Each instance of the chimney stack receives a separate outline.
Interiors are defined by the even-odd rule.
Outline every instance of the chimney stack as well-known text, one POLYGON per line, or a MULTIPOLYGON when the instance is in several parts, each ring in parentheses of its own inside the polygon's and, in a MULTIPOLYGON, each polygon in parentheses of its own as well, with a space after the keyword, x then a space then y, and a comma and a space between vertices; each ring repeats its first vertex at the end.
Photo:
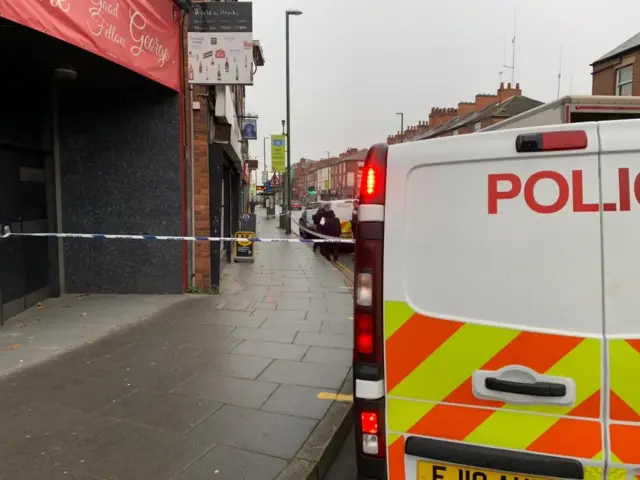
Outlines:
POLYGON ((417 133, 419 134, 424 132, 428 130, 429 128, 429 122, 427 121, 419 121, 419 123, 417 127, 417 133))
POLYGON ((475 103, 471 102, 460 102, 458 105, 458 115, 461 117, 465 117, 470 114, 475 112, 475 107, 476 109, 475 103))
POLYGON ((516 83, 514 88, 511 83, 507 83, 506 88, 503 81, 500 86, 497 92, 498 102, 502 102, 507 100, 512 97, 522 95, 522 92, 520 88, 520 84, 516 83))
POLYGON ((495 103, 499 100, 497 95, 485 94, 477 94, 475 97, 475 111, 478 112, 483 110, 487 107, 495 103))
POLYGON ((428 121, 430 128, 434 128, 452 119, 458 115, 458 108, 437 108, 433 107, 431 111, 428 121))

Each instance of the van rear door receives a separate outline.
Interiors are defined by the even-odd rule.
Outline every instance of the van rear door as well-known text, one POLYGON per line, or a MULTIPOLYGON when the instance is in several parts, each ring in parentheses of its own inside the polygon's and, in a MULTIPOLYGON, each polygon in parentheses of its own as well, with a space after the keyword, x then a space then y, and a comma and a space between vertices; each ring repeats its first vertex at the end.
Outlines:
POLYGON ((603 201, 613 206, 602 216, 605 287, 605 312, 609 375, 609 406, 610 478, 630 478, 638 473, 640 462, 640 349, 640 296, 638 292, 638 273, 640 269, 640 232, 637 216, 640 211, 640 138, 637 133, 640 126, 640 120, 600 122, 602 195, 603 201))
POLYGON ((390 480, 506 480, 525 477, 603 478, 606 454, 603 426, 603 317, 599 175, 599 142, 596 124, 582 124, 509 130, 405 144, 389 148, 386 189, 383 275, 387 461, 390 480))

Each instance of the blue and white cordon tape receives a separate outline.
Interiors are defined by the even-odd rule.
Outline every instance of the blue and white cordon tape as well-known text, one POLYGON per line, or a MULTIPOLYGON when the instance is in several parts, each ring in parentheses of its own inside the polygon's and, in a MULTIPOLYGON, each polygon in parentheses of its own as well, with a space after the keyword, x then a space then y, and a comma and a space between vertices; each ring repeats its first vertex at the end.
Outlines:
MULTIPOLYGON (((225 237, 199 237, 148 235, 103 234, 75 233, 13 233, 8 226, 5 226, 0 239, 4 239, 14 237, 44 237, 67 238, 99 239, 97 240, 112 239, 141 240, 154 241, 179 241, 202 242, 240 242, 285 243, 354 243, 354 239, 344 239, 333 237, 322 236, 324 238, 314 239, 288 238, 247 238, 225 237)), ((313 231, 314 235, 321 236, 314 232, 313 231)))

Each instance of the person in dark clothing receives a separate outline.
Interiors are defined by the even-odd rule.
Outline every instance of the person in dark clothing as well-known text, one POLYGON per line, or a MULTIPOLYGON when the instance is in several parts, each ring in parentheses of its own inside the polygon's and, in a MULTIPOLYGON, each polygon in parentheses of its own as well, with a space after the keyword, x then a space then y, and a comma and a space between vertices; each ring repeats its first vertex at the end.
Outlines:
MULTIPOLYGON (((316 230, 316 232, 322 234, 322 231, 325 221, 323 221, 326 215, 329 208, 329 203, 319 208, 316 214, 312 217, 316 230)), ((314 253, 318 247, 318 243, 314 242, 313 248, 314 253)))
MULTIPOLYGON (((328 210, 325 215, 325 223, 322 229, 324 235, 338 239, 341 237, 341 224, 339 219, 335 214, 333 210, 328 210)), ((332 242, 330 243, 323 243, 321 246, 321 253, 327 260, 331 261, 332 257, 337 262, 339 257, 338 253, 339 251, 340 243, 336 242, 332 242)))
MULTIPOLYGON (((351 222, 352 234, 353 240, 357 239, 356 238, 358 222, 358 207, 359 203, 355 200, 353 207, 351 222)), ((355 255, 355 249, 354 247, 354 251, 351 255, 355 255)))
POLYGON ((352 214, 351 222, 353 237, 355 240, 358 218, 358 202, 354 202, 352 214))

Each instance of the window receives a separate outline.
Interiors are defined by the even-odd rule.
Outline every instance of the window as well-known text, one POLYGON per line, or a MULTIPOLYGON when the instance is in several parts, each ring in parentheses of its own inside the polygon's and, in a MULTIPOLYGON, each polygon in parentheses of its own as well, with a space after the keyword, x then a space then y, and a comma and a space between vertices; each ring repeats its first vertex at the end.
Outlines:
POLYGON ((455 136, 459 134, 458 130, 454 130, 453 133, 454 137, 455 136))
POLYGON ((630 65, 619 69, 616 72, 616 91, 615 95, 620 96, 632 96, 632 82, 633 66, 630 65))
POLYGON ((474 130, 475 132, 479 131, 482 127, 481 122, 476 122, 474 125, 474 130))

